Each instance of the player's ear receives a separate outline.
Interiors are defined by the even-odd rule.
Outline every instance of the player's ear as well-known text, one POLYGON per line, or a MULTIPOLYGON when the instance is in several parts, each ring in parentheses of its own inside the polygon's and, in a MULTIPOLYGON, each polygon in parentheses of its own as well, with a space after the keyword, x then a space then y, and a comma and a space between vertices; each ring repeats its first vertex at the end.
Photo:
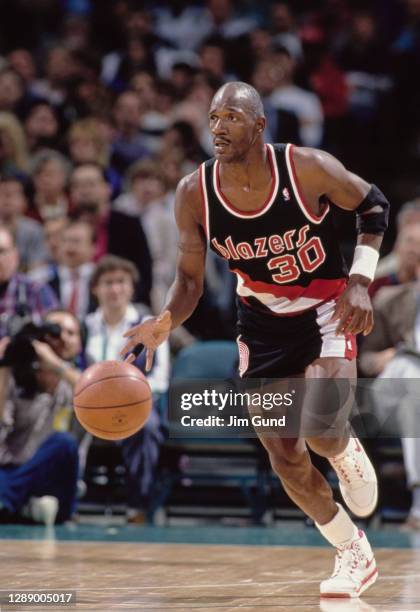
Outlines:
POLYGON ((258 117, 256 121, 257 132, 259 133, 263 133, 265 129, 266 125, 266 121, 265 117, 258 117))

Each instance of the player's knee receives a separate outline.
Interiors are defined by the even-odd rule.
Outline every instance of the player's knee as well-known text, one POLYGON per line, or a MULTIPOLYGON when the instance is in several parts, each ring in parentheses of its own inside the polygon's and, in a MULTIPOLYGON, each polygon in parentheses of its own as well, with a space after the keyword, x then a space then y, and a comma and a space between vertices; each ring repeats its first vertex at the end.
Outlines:
POLYGON ((303 453, 293 452, 286 454, 282 452, 271 451, 273 452, 269 452, 270 461, 272 468, 277 475, 283 478, 292 477, 301 471, 302 465, 305 459, 305 458, 303 453))

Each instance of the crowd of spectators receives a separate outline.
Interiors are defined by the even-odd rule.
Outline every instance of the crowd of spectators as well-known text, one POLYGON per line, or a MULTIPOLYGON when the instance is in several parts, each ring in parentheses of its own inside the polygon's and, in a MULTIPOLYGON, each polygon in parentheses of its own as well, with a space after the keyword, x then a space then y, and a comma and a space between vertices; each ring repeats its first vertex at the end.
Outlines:
MULTIPOLYGON (((177 239, 173 210, 175 188, 180 178, 213 154, 206 113, 214 92, 229 79, 250 81, 261 93, 268 122, 266 140, 320 147, 339 157, 350 169, 380 186, 392 202, 391 229, 385 240, 385 251, 393 247, 395 213, 406 200, 418 205, 420 193, 417 171, 420 155, 420 0, 359 1, 337 0, 306 1, 162 0, 3 0, 0 28, 0 319, 1 357, 11 334, 10 318, 22 308, 22 288, 33 319, 41 320, 49 310, 59 308, 87 325, 86 353, 92 361, 116 355, 119 332, 147 313, 159 312, 174 275, 177 239)), ((195 339, 234 338, 234 285, 223 263, 209 254, 204 295, 196 312, 172 340, 173 350, 195 339)), ((406 224, 399 217, 396 247, 387 260, 391 264, 373 288, 416 281, 420 225, 406 224)), ((69 385, 74 384, 70 370, 38 344, 35 349, 40 360, 48 361, 60 381, 62 374, 69 385)), ((166 346, 153 375, 158 393, 165 389, 170 373, 166 346)), ((378 375, 393 355, 382 341, 371 361, 378 375)), ((355 233, 346 216, 347 229, 343 234, 349 252, 355 233)), ((152 454, 160 434, 158 425, 150 435, 152 454)), ((9 510, 29 501, 7 504, 0 494, 0 503, 9 510)), ((124 451, 129 465, 137 443, 124 451)), ((56 406, 55 391, 50 389, 52 406, 56 406)), ((137 499, 145 498, 144 490, 137 490, 137 499)), ((68 501, 63 516, 70 514, 68 501)))

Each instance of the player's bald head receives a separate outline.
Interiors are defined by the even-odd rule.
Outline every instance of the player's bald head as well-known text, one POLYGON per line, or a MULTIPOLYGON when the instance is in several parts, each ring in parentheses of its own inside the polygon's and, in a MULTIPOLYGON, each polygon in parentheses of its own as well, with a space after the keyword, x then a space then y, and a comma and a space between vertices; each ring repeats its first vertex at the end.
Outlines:
POLYGON ((221 105, 237 107, 250 114, 256 119, 265 116, 263 104, 260 96, 255 88, 244 82, 237 81, 233 82, 230 82, 222 86, 215 94, 211 104, 211 108, 216 107, 221 105))

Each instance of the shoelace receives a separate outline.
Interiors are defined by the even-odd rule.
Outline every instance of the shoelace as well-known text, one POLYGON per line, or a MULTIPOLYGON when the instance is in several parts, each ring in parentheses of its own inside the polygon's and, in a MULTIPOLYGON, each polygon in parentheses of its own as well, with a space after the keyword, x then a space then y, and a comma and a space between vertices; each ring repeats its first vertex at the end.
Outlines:
POLYGON ((336 577, 339 574, 346 577, 351 577, 351 576, 357 568, 360 562, 365 557, 360 548, 356 543, 352 543, 351 545, 344 548, 338 548, 337 550, 334 569, 332 577, 336 577))
POLYGON ((349 454, 342 458, 338 460, 332 459, 332 463, 341 478, 351 485, 352 481, 356 476, 358 480, 363 479, 363 473, 362 468, 359 462, 353 454, 349 454))

